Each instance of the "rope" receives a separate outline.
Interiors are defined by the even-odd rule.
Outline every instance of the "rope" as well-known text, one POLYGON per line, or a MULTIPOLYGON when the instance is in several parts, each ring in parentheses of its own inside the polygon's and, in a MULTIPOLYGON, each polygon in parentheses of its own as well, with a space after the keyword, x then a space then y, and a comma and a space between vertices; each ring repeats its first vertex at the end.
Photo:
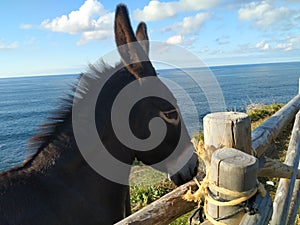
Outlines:
POLYGON ((204 208, 204 212, 207 219, 214 225, 228 225, 228 224, 217 221, 212 217, 208 214, 207 209, 207 201, 205 201, 204 208))
MULTIPOLYGON (((256 213, 257 209, 256 207, 252 205, 250 207, 248 200, 258 193, 263 197, 267 196, 266 195, 266 191, 264 187, 261 183, 257 181, 257 185, 250 190, 243 192, 239 192, 230 190, 223 187, 219 187, 216 183, 209 179, 210 169, 210 164, 211 152, 205 151, 204 140, 199 140, 193 139, 192 141, 199 157, 205 163, 206 167, 206 175, 200 183, 195 177, 194 180, 199 188, 196 192, 192 193, 191 188, 183 197, 184 200, 198 202, 199 206, 190 219, 191 222, 194 215, 202 211, 202 207, 200 204, 204 202, 203 210, 206 217, 212 224, 217 225, 229 225, 219 221, 230 218, 238 214, 243 211, 245 212, 256 213), (207 209, 207 204, 209 203, 218 206, 234 206, 238 205, 243 204, 240 208, 231 214, 220 218, 214 218, 208 214, 207 209), (229 201, 219 198, 212 198, 214 197, 211 190, 233 198, 234 199, 229 201)), ((252 156, 256 153, 252 148, 252 156)))
POLYGON ((229 225, 221 222, 219 220, 227 219, 234 216, 243 211, 247 211, 248 205, 247 207, 243 207, 230 215, 222 218, 214 218, 208 214, 207 209, 207 203, 210 203, 214 205, 221 206, 235 206, 241 204, 245 202, 251 198, 258 192, 264 198, 266 194, 266 191, 263 185, 257 181, 257 185, 250 190, 243 192, 239 192, 230 190, 223 187, 219 187, 213 181, 209 180, 209 168, 205 177, 200 183, 195 177, 194 179, 199 189, 194 193, 190 190, 183 196, 183 200, 199 202, 199 204, 204 200, 204 213, 206 217, 212 224, 217 225, 229 225), (209 193, 212 190, 231 197, 235 199, 228 201, 217 200, 211 197, 209 193))
POLYGON ((212 182, 210 182, 209 188, 214 190, 220 193, 231 197, 235 197, 236 199, 224 202, 216 200, 210 197, 209 195, 205 196, 206 197, 206 201, 214 205, 221 206, 233 206, 238 205, 243 202, 246 201, 252 197, 257 193, 257 187, 245 192, 241 192, 231 191, 231 190, 220 187, 219 187, 212 182))

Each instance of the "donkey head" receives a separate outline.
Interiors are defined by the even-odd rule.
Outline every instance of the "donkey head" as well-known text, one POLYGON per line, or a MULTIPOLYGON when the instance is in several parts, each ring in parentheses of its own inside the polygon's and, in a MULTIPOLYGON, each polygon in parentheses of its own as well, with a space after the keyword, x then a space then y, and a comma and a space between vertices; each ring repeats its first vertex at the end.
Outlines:
POLYGON ((120 4, 117 8, 115 16, 115 38, 122 61, 127 73, 130 73, 135 79, 130 83, 131 89, 138 98, 131 107, 129 115, 129 126, 132 132, 132 136, 125 134, 124 140, 128 142, 127 146, 133 150, 135 157, 144 163, 160 170, 168 173, 175 184, 181 184, 191 179, 196 175, 198 160, 193 148, 186 128, 181 117, 179 109, 176 100, 168 88, 160 81, 152 64, 149 59, 149 42, 145 23, 141 22, 138 27, 135 35, 132 29, 127 9, 124 5, 120 4))

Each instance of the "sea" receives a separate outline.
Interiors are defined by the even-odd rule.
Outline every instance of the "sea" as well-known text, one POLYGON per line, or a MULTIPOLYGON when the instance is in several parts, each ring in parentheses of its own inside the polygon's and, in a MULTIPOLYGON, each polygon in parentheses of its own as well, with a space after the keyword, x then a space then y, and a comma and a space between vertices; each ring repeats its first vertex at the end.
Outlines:
MULTIPOLYGON (((249 104, 257 104, 286 103, 296 95, 298 94, 298 85, 300 74, 300 62, 286 62, 284 63, 274 63, 264 64, 242 65, 218 66, 209 68, 210 74, 214 81, 214 86, 211 86, 209 95, 207 92, 205 80, 200 80, 201 84, 190 77, 189 72, 200 76, 204 68, 174 69, 166 69, 158 71, 159 76, 164 81, 170 81, 177 84, 177 86, 166 84, 178 100, 178 104, 184 121, 190 134, 202 129, 202 120, 205 115, 215 110, 211 105, 212 96, 218 96, 213 101, 225 106, 224 110, 244 112, 249 104)), ((35 150, 28 146, 28 139, 38 133, 38 126, 46 122, 46 118, 62 104, 61 99, 70 92, 70 85, 74 83, 79 75, 73 74, 71 75, 60 75, 7 78, 0 78, 0 171, 6 170, 19 164, 35 150)))

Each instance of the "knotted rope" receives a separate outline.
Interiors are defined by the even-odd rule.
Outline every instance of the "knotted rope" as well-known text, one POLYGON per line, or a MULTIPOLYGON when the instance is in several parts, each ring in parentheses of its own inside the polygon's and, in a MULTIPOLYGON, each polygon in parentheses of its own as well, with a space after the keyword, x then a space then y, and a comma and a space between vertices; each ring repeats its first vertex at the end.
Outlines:
MULTIPOLYGON (((257 181, 257 185, 253 188, 247 191, 243 192, 239 192, 230 190, 223 187, 219 187, 215 182, 209 179, 210 169, 210 164, 205 162, 206 166, 206 175, 203 180, 199 182, 195 177, 194 180, 198 186, 198 190, 193 193, 191 189, 187 191, 187 192, 183 197, 184 200, 198 202, 199 206, 204 200, 204 213, 206 217, 212 224, 217 225, 229 225, 217 220, 226 219, 224 218, 220 218, 216 219, 209 215, 207 211, 207 203, 209 203, 218 206, 235 206, 245 202, 258 193, 263 197, 267 196, 266 195, 266 191, 264 187, 261 183, 257 181), (209 195, 213 191, 230 197, 234 200, 224 201, 216 200, 209 195)), ((195 147, 200 158, 202 159, 206 158, 205 153, 203 150, 203 142, 199 141, 195 147)), ((225 218, 229 218, 239 213, 245 209, 243 208, 225 218)))

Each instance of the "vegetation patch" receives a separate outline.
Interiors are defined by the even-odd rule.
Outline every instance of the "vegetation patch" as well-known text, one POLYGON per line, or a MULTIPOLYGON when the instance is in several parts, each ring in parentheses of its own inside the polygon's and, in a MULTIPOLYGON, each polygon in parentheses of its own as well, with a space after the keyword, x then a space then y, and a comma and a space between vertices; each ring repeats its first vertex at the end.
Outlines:
POLYGON ((176 187, 173 183, 166 179, 158 183, 157 183, 153 185, 132 185, 130 189, 130 198, 131 202, 132 212, 135 212, 147 205, 156 200, 175 189, 176 187))
POLYGON ((258 104, 251 104, 247 106, 246 113, 250 116, 251 120, 251 126, 253 130, 257 128, 258 126, 264 122, 271 116, 277 112, 281 107, 282 109, 283 104, 280 104, 274 103, 270 105, 258 104))

